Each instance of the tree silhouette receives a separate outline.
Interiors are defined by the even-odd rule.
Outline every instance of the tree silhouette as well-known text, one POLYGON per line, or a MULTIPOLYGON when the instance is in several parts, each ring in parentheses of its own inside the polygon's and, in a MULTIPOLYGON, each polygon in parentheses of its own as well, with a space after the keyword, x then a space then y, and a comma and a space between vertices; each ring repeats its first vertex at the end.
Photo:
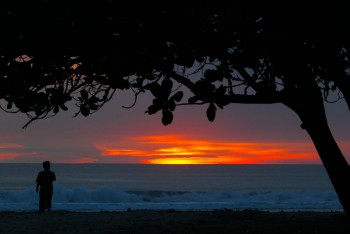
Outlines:
POLYGON ((232 103, 282 103, 294 111, 301 118, 301 127, 309 133, 347 215, 350 215, 350 168, 330 131, 324 109, 324 101, 332 102, 344 98, 350 109, 350 30, 348 26, 350 18, 343 3, 321 1, 307 6, 289 2, 277 3, 273 6, 243 1, 210 1, 182 0, 160 3, 145 1, 128 1, 122 4, 111 0, 89 1, 53 1, 39 0, 34 2, 13 0, 8 2, 1 2, 0 15, 0 90, 1 108, 7 112, 22 112, 27 114, 30 122, 55 115, 61 110, 66 111, 68 102, 73 101, 79 109, 76 115, 88 116, 101 108, 119 90, 130 90, 135 94, 135 103, 140 94, 150 91, 155 98, 145 112, 149 114, 162 113, 162 124, 167 125, 172 123, 174 110, 181 105, 204 105, 209 121, 214 121, 217 111, 232 103))

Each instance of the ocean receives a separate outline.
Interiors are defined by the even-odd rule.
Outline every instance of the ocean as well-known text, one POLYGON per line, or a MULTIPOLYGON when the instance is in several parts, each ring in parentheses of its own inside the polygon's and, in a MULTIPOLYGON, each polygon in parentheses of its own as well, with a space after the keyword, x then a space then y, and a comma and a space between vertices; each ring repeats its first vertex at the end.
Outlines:
MULTIPOLYGON (((342 209, 331 183, 322 165, 155 165, 133 164, 51 164, 51 170, 55 172, 57 179, 54 183, 53 210, 82 211, 114 211, 137 210, 166 210, 170 209, 179 210, 209 210, 228 209, 235 210, 256 209, 274 211, 341 211, 342 209)), ((38 209, 38 195, 35 191, 35 181, 37 173, 42 169, 41 164, 4 164, 0 165, 0 211, 34 211, 38 209)))

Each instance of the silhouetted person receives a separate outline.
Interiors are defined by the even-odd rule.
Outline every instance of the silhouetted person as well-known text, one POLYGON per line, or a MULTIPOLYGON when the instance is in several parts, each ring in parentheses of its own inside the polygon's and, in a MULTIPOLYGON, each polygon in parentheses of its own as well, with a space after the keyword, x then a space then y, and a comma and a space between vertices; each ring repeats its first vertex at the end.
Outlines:
POLYGON ((43 161, 43 168, 44 170, 38 173, 36 180, 37 185, 36 186, 36 190, 37 194, 39 191, 39 211, 44 211, 46 208, 49 212, 51 209, 53 191, 53 183, 56 179, 55 173, 52 171, 50 171, 50 163, 49 161, 45 161, 44 163, 43 161))

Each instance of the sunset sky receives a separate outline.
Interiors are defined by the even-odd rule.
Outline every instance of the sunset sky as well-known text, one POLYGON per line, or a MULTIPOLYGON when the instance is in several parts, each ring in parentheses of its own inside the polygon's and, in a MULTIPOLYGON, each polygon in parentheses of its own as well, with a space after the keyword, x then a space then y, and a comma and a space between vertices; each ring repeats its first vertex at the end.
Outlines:
MULTIPOLYGON (((26 129, 21 129, 28 119, 25 115, 0 113, 1 122, 0 141, 0 162, 15 162, 40 163, 44 160, 49 160, 53 163, 145 163, 168 164, 243 164, 247 163, 260 164, 284 164, 321 163, 308 134, 300 128, 300 121, 292 111, 281 105, 230 105, 223 110, 219 110, 215 122, 209 122, 206 117, 206 106, 180 106, 175 112, 173 124, 166 126, 162 126, 160 113, 150 116, 144 113, 151 100, 147 95, 141 99, 133 109, 124 109, 120 106, 132 103, 132 99, 125 93, 119 93, 98 112, 86 118, 81 116, 73 118, 76 110, 74 106, 68 112, 61 112, 55 117, 34 122, 26 129)), ((333 104, 327 104, 327 112, 332 130, 349 163, 350 161, 350 113, 343 102, 333 104)))

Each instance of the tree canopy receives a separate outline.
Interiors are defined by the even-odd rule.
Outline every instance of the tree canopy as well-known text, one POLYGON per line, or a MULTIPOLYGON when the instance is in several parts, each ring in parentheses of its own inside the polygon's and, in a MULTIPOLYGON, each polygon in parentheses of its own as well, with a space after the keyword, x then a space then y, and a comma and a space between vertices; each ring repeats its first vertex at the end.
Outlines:
POLYGON ((302 121, 302 127, 306 129, 311 137, 327 170, 346 211, 350 214, 350 186, 338 181, 350 179, 350 168, 329 131, 323 105, 324 101, 332 102, 344 98, 350 108, 350 27, 350 15, 344 2, 324 1, 310 2, 306 5, 292 1, 269 4, 262 2, 217 0, 213 1, 181 0, 175 1, 127 1, 122 3, 111 0, 89 1, 24 1, 15 0, 0 2, 0 92, 1 108, 7 112, 22 112, 27 114, 31 121, 48 117, 68 109, 67 103, 73 101, 78 107, 77 115, 87 116, 101 108, 118 90, 131 90, 136 98, 144 92, 151 92, 154 98, 146 110, 148 114, 162 113, 162 124, 167 125, 173 121, 173 112, 180 105, 204 105, 209 121, 214 121, 217 110, 231 103, 282 103, 296 112, 302 121))
POLYGON ((43 118, 67 109, 65 103, 75 99, 82 115, 86 116, 95 111, 108 101, 116 90, 133 89, 137 95, 149 89, 156 98, 148 110, 149 115, 161 110, 165 116, 163 124, 171 123, 172 112, 182 96, 178 91, 175 96, 170 95, 174 88, 175 82, 190 90, 194 94, 187 103, 208 103, 208 119, 214 120, 215 110, 233 102, 244 103, 283 103, 289 96, 284 94, 297 86, 298 80, 306 76, 315 78, 323 92, 326 101, 334 90, 338 95, 329 101, 333 101, 343 96, 347 97, 347 92, 339 92, 349 88, 349 30, 346 24, 350 21, 345 7, 324 1, 308 6, 285 2, 273 6, 243 1, 175 1, 171 3, 162 3, 139 1, 129 1, 121 5, 118 1, 105 0, 101 1, 42 1, 10 1, 1 7, 0 67, 1 98, 8 103, 2 107, 6 111, 20 111, 28 114, 31 119, 43 118))

